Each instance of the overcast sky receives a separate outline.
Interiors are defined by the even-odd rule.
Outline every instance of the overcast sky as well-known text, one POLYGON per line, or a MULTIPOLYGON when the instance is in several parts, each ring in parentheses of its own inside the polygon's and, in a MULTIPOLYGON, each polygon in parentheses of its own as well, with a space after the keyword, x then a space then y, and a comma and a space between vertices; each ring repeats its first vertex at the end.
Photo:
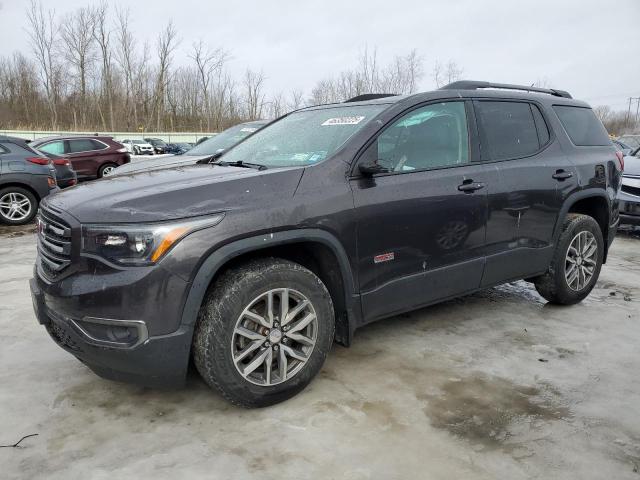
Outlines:
MULTIPOLYGON (((182 40, 174 58, 176 64, 185 62, 193 41, 202 39, 213 47, 223 47, 232 54, 229 70, 238 75, 247 67, 265 72, 269 92, 303 89, 307 95, 316 81, 352 67, 365 46, 377 48, 380 61, 406 54, 415 48, 422 58, 425 72, 420 84, 420 91, 434 88, 431 71, 436 60, 457 62, 464 70, 463 78, 508 83, 530 84, 541 79, 595 105, 608 104, 617 109, 626 109, 627 96, 640 96, 640 0, 539 0, 526 2, 515 0, 402 0, 394 2, 371 0, 271 0, 213 1, 191 0, 109 1, 128 8, 140 39, 154 42, 157 28, 172 19, 182 40)), ((27 0, 0 0, 0 55, 29 48, 25 32, 27 0)), ((94 3, 90 0, 45 0, 44 5, 54 7, 59 17, 76 8, 94 3)))

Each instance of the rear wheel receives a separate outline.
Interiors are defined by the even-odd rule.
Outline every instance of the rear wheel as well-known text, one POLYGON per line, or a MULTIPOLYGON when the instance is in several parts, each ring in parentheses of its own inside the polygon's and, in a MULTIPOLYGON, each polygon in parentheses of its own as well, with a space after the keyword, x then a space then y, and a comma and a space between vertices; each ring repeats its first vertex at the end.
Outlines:
POLYGON ((103 165, 99 168, 98 175, 98 177, 101 178, 109 174, 115 170, 118 166, 118 165, 112 163, 108 163, 103 165))
POLYGON ((33 219, 37 212, 38 202, 34 194, 23 188, 15 186, 0 189, 0 221, 6 224, 13 225, 22 225, 28 223, 33 219))
POLYGON ((333 342, 334 332, 334 315, 331 297, 321 280, 309 270, 296 263, 276 258, 270 258, 252 261, 223 274, 210 291, 201 309, 194 336, 194 358, 197 369, 206 382, 234 404, 245 407, 263 407, 286 400, 301 391, 319 371, 333 342))
POLYGON ((558 241, 552 262, 547 273, 533 280, 538 293, 549 302, 568 305, 580 302, 590 293, 597 281, 601 269, 604 253, 604 245, 603 236, 599 225, 592 217, 580 214, 568 214, 558 241))

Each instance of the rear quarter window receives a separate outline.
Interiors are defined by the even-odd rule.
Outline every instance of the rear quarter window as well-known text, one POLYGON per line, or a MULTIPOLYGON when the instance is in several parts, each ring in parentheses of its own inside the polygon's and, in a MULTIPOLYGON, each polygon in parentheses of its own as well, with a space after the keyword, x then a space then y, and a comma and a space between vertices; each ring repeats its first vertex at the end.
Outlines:
POLYGON ((554 105, 553 108, 573 144, 577 146, 604 146, 611 145, 611 141, 605 128, 590 108, 582 107, 558 105, 554 105))

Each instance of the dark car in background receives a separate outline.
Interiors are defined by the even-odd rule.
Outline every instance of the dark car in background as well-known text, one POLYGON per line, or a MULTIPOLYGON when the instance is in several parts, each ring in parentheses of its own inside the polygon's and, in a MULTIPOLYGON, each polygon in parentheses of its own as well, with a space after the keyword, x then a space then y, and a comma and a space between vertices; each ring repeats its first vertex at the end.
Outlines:
POLYGON ((192 143, 182 142, 175 143, 168 143, 165 149, 165 153, 171 153, 169 154, 179 155, 184 153, 191 149, 194 145, 192 143))
POLYGON ((134 173, 135 172, 155 170, 166 168, 171 168, 205 162, 219 155, 237 144, 253 133, 257 131, 270 122, 266 120, 257 120, 236 125, 198 144, 182 154, 169 157, 164 157, 138 161, 116 169, 109 173, 109 176, 134 173))
POLYGON ((160 154, 168 153, 167 150, 167 145, 165 141, 161 139, 157 138, 144 138, 145 141, 150 144, 153 148, 155 153, 160 154))
POLYGON ((40 201, 53 191, 57 190, 55 175, 55 169, 50 160, 46 156, 30 147, 25 140, 13 137, 0 136, 0 223, 12 225, 20 225, 30 222, 36 214, 40 201))
POLYGON ((617 194, 622 176, 623 159, 589 105, 560 90, 462 80, 431 92, 310 107, 286 114, 208 163, 113 178, 61 192, 42 202, 41 213, 44 223, 53 222, 64 230, 68 253, 61 256, 48 248, 49 232, 41 236, 31 289, 36 316, 55 342, 103 377, 154 386, 184 384, 191 363, 207 383, 236 405, 255 407, 276 404, 300 392, 318 374, 335 340, 349 346, 355 330, 368 323, 507 282, 524 279, 533 283, 542 297, 553 304, 572 305, 584 300, 594 288, 619 223, 617 194))
POLYGON ((79 180, 100 178, 117 167, 130 162, 130 155, 125 147, 109 136, 70 136, 68 137, 47 137, 34 140, 29 144, 34 148, 43 152, 66 156, 71 162, 79 180))
POLYGON ((51 160, 56 172, 56 179, 58 187, 62 189, 77 185, 77 175, 70 161, 67 157, 46 152, 41 152, 51 160))

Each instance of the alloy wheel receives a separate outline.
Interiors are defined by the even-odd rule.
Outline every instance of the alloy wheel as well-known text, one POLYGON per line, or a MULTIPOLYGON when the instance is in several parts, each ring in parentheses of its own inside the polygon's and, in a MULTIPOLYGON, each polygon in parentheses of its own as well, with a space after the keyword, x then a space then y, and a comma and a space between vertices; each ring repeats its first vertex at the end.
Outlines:
POLYGON ((288 380, 300 372, 309 359, 316 343, 318 332, 318 319, 312 304, 306 296, 295 290, 287 288, 279 288, 270 290, 256 297, 243 311, 237 320, 233 331, 231 343, 231 352, 235 368, 246 380, 254 384, 264 386, 273 386, 288 380))
POLYGON ((565 259, 565 278, 568 286, 575 291, 580 291, 586 287, 594 276, 597 267, 598 249, 598 245, 595 237, 590 231, 582 231, 575 235, 570 244, 565 259))
POLYGON ((29 198, 22 194, 17 192, 8 192, 0 198, 0 215, 6 219, 14 222, 26 219, 31 213, 32 206, 29 198))

